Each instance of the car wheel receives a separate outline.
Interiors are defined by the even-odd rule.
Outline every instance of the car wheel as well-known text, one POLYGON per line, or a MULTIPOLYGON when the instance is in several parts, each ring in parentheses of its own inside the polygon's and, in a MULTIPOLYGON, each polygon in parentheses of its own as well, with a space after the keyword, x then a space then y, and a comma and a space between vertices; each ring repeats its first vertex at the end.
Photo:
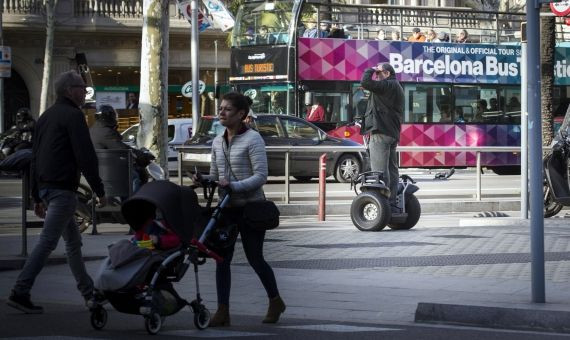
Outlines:
POLYGON ((339 159, 336 165, 334 176, 337 181, 341 183, 346 183, 350 182, 353 177, 355 178, 361 171, 361 166, 360 162, 356 156, 351 154, 343 154, 339 159))

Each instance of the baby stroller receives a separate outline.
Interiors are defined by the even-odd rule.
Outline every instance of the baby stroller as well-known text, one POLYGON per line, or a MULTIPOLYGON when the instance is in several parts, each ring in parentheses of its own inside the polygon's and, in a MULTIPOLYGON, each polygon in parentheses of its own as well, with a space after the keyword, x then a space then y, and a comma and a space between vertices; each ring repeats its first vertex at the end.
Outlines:
POLYGON ((209 187, 208 210, 199 206, 197 196, 192 188, 180 186, 168 181, 153 181, 145 185, 122 205, 122 212, 130 227, 137 231, 150 219, 154 218, 157 208, 171 230, 180 238, 181 245, 173 249, 158 251, 140 248, 128 240, 122 240, 110 246, 110 255, 102 264, 95 282, 96 291, 94 302, 90 307, 92 326, 96 329, 102 329, 107 321, 107 313, 103 305, 108 301, 119 312, 144 316, 146 330, 150 334, 158 334, 166 316, 176 313, 188 304, 194 314, 194 324, 199 329, 207 328, 210 321, 210 312, 202 303, 200 295, 198 275, 198 266, 205 263, 207 256, 222 262, 222 258, 213 252, 204 244, 221 215, 221 210, 229 200, 229 194, 224 197, 215 209, 209 209, 215 184, 208 182, 204 188, 209 187), (194 267, 197 295, 193 301, 189 302, 179 296, 172 285, 173 282, 179 282, 184 276, 190 264, 194 267), (205 211, 213 213, 206 226, 198 237, 202 217, 205 211))

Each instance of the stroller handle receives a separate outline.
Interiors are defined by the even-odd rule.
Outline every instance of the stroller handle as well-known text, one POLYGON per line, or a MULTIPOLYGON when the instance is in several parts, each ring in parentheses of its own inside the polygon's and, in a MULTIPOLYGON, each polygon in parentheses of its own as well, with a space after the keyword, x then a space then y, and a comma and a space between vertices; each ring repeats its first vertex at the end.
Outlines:
POLYGON ((209 249, 202 243, 196 239, 195 238, 191 240, 191 245, 195 246, 198 250, 204 253, 208 256, 212 258, 218 263, 219 263, 223 262, 223 258, 214 252, 209 249))

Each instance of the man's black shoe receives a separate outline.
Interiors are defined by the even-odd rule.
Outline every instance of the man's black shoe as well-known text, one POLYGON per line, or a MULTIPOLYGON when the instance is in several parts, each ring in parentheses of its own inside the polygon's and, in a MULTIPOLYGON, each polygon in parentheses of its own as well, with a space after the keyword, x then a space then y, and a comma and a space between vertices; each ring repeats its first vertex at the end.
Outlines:
POLYGON ((15 308, 27 314, 43 314, 43 307, 34 305, 31 301, 29 295, 16 295, 13 291, 7 302, 8 306, 15 308))

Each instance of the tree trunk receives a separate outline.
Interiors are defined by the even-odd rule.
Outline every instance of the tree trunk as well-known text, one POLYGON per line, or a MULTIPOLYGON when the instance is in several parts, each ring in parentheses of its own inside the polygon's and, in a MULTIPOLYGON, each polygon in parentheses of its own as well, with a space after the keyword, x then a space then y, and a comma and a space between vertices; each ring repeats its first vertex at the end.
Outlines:
POLYGON ((541 73, 541 106, 542 128, 543 145, 550 145, 553 138, 553 100, 554 78, 554 61, 555 39, 555 17, 550 16, 548 17, 541 17, 541 34, 540 51, 541 73))
POLYGON ((44 57, 44 67, 43 72, 39 114, 41 115, 46 109, 48 105, 48 97, 51 83, 52 69, 52 62, 53 46, 55 26, 54 15, 58 0, 45 0, 46 16, 46 41, 44 57))
POLYGON ((168 141, 167 137, 168 115, 168 98, 167 94, 168 84, 169 17, 168 10, 168 0, 143 0, 143 25, 141 55, 140 86, 139 104, 140 124, 137 139, 137 148, 145 147, 157 156, 160 166, 167 170, 168 141))

